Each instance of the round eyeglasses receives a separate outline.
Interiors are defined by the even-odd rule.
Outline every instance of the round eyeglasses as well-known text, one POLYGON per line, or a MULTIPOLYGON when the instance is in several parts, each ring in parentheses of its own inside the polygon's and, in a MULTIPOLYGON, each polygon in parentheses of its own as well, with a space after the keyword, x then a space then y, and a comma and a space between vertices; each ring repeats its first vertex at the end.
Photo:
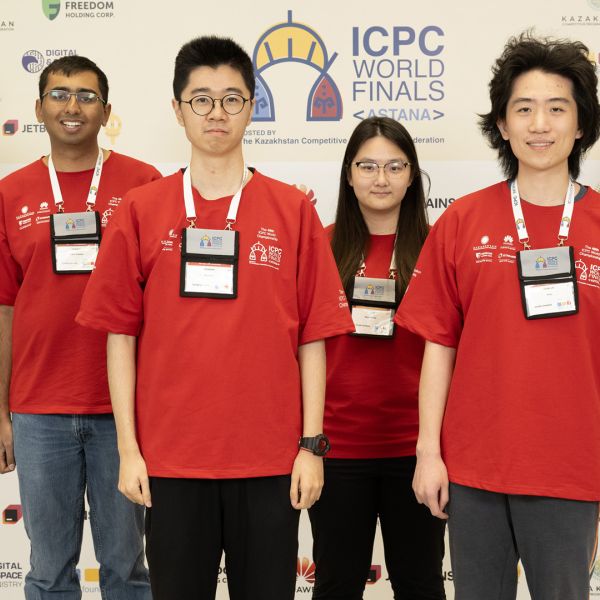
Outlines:
POLYGON ((220 102, 222 108, 228 115, 235 115, 240 113, 243 109, 245 105, 250 99, 237 94, 228 94, 220 98, 213 98, 207 95, 199 95, 194 97, 189 100, 179 100, 180 103, 186 103, 190 105, 193 112, 200 116, 207 116, 214 108, 216 102, 220 102))
POLYGON ((88 91, 70 92, 67 90, 53 89, 42 94, 41 98, 47 97, 52 101, 58 104, 67 104, 73 95, 76 99, 77 103, 81 105, 92 105, 99 101, 104 104, 107 102, 101 98, 98 94, 88 91))
POLYGON ((403 175, 406 169, 410 164, 409 162, 401 161, 391 161, 384 164, 379 164, 373 161, 359 161, 354 163, 353 163, 356 167, 360 176, 367 178, 374 178, 379 174, 379 169, 383 169, 386 175, 391 178, 399 177, 403 175))

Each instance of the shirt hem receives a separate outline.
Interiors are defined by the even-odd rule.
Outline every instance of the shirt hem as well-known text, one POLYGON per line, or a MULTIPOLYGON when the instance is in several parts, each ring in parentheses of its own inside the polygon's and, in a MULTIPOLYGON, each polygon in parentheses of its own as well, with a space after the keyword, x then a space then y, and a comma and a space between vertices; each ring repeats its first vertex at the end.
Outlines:
POLYGON ((287 475, 291 475, 291 463, 290 467, 286 467, 269 469, 248 469, 244 468, 238 469, 189 469, 173 467, 174 468, 157 468, 147 465, 148 473, 150 477, 191 479, 241 479, 287 475))
POLYGON ((449 472, 449 478, 450 482, 455 484, 496 493, 515 495, 537 496, 544 497, 573 500, 597 502, 600 501, 600 491, 595 492, 590 490, 579 489, 567 489, 560 487, 550 487, 507 484, 497 483, 478 480, 479 481, 471 480, 467 478, 457 477, 449 472))

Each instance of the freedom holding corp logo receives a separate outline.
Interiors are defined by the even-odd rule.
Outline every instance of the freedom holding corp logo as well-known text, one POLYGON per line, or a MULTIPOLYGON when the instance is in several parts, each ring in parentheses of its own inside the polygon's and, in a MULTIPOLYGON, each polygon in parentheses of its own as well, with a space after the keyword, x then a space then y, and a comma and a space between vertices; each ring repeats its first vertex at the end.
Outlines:
MULTIPOLYGON (((106 0, 68 0, 64 2, 64 18, 110 18, 114 17, 114 1, 106 0)), ((54 20, 59 15, 61 8, 62 0, 42 0, 42 7, 44 15, 50 20, 54 20)))
POLYGON ((58 15, 60 11, 60 7, 61 5, 60 0, 42 0, 42 7, 44 15, 50 20, 54 20, 58 15))

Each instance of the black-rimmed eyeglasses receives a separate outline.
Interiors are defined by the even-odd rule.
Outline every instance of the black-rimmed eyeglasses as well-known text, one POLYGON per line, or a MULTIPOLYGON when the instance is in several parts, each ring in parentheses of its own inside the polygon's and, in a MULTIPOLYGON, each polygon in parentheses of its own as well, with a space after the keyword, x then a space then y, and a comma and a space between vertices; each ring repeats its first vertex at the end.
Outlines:
POLYGON ((181 102, 189 104, 193 112, 200 116, 207 116, 214 108, 216 102, 220 102, 222 108, 228 115, 235 115, 240 113, 243 109, 245 105, 250 99, 237 94, 228 94, 220 98, 213 98, 207 95, 199 95, 194 97, 189 100, 178 100, 181 102))

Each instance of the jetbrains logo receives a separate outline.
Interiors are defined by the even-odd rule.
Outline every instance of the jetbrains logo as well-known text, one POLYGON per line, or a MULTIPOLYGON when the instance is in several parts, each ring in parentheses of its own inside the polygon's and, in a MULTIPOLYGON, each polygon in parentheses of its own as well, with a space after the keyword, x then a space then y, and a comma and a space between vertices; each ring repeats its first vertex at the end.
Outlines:
POLYGON ((302 24, 293 21, 290 9, 287 21, 271 27, 260 37, 255 46, 253 54, 253 61, 256 77, 256 102, 252 121, 275 121, 275 108, 273 95, 264 78, 265 71, 273 66, 288 62, 301 63, 317 71, 317 77, 308 94, 306 121, 341 121, 343 110, 342 99, 337 85, 329 74, 330 68, 337 56, 337 52, 329 56, 325 44, 316 31, 302 24))
POLYGON ((60 0, 42 0, 42 7, 44 15, 50 20, 54 20, 59 14, 61 5, 60 0))

